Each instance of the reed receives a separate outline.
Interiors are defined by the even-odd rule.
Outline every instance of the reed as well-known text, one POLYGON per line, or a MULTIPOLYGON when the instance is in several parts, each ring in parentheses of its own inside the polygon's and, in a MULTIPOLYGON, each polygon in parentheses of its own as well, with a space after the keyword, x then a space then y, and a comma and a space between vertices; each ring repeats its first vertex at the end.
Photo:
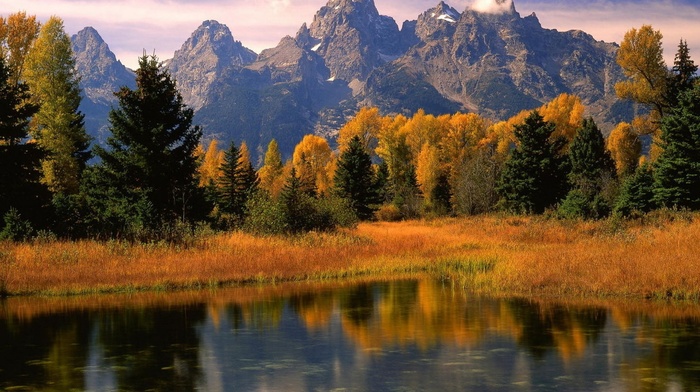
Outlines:
POLYGON ((700 241, 700 222, 695 215, 658 216, 641 221, 566 222, 536 217, 488 216, 418 221, 363 223, 355 229, 331 233, 312 233, 291 237, 257 237, 238 232, 198 237, 185 247, 159 243, 135 244, 118 241, 99 242, 95 241, 38 241, 20 244, 0 243, 0 284, 9 295, 57 295, 185 289, 208 289, 231 285, 296 281, 319 281, 367 276, 376 277, 426 273, 457 281, 471 290, 495 294, 551 295, 573 297, 616 297, 700 299, 700 266, 697 245, 700 241))

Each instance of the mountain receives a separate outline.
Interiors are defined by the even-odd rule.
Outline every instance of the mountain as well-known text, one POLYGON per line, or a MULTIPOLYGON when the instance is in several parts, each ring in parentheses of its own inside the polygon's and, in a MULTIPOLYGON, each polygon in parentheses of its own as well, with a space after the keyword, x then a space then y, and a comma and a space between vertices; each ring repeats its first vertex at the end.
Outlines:
POLYGON ((166 64, 169 70, 178 82, 178 88, 185 102, 196 111, 207 105, 207 92, 229 68, 245 66, 256 60, 257 54, 234 39, 228 27, 215 21, 208 20, 204 22, 191 36, 166 64))
POLYGON ((98 32, 93 27, 86 27, 71 37, 72 49, 75 57, 77 74, 81 77, 80 85, 83 96, 80 109, 85 115, 85 124, 89 134, 99 142, 105 141, 107 135, 109 109, 118 102, 114 92, 119 90, 122 86, 135 87, 135 74, 118 61, 98 32))
MULTIPOLYGON (((260 157, 271 138, 277 140, 284 155, 289 157, 294 147, 306 133, 316 133, 332 139, 340 127, 363 105, 377 105, 384 114, 401 113, 410 114, 421 108, 432 114, 472 111, 497 120, 506 119, 522 110, 535 108, 563 93, 577 94, 602 129, 610 129, 617 121, 631 118, 631 105, 618 101, 613 86, 624 77, 615 60, 617 45, 599 41, 582 31, 561 32, 542 27, 536 15, 521 17, 512 3, 503 3, 501 12, 487 13, 466 9, 462 13, 442 2, 399 27, 391 17, 380 15, 372 0, 331 0, 316 13, 311 25, 302 25, 295 36, 283 37, 276 47, 265 50, 257 56, 233 38, 227 27, 214 21, 205 21, 166 64, 176 79, 186 103, 196 110, 195 121, 204 126, 205 138, 217 138, 223 141, 247 142, 254 156, 260 157)), ((95 61, 106 61, 96 56, 95 61)))

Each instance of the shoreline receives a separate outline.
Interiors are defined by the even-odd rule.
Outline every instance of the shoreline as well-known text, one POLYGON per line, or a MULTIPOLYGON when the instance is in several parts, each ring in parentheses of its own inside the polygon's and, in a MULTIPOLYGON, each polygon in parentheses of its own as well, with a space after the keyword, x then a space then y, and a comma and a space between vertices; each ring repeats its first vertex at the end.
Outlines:
POLYGON ((495 215, 415 221, 362 223, 355 229, 329 233, 312 233, 290 237, 257 237, 239 232, 203 236, 185 244, 133 244, 117 241, 0 243, 0 280, 9 296, 61 296, 212 289, 260 284, 337 281, 355 278, 387 278, 425 274, 452 281, 467 290, 480 294, 572 298, 595 298, 681 300, 700 301, 700 265, 696 251, 700 238, 700 220, 696 214, 670 214, 649 217, 642 221, 560 221, 546 218, 495 215))

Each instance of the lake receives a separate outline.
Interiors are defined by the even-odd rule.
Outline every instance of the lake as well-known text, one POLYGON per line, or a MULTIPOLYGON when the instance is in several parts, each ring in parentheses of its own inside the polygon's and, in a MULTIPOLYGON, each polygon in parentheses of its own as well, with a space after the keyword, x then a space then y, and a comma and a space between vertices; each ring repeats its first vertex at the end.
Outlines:
POLYGON ((239 391, 593 391, 700 391, 700 306, 695 304, 507 298, 477 297, 448 283, 429 279, 406 280, 284 285, 222 289, 208 291, 52 298, 12 298, 0 301, 0 387, 10 390, 239 391))

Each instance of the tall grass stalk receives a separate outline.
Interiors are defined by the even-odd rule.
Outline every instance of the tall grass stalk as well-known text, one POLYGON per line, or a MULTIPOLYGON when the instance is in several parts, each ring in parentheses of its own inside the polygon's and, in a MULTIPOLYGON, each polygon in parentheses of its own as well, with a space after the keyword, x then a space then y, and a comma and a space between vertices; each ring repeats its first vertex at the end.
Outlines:
POLYGON ((52 295, 185 289, 208 289, 241 284, 265 284, 292 281, 319 281, 367 276, 378 277, 427 273, 457 282, 471 290, 494 294, 551 295, 573 297, 621 297, 691 299, 700 300, 700 265, 696 250, 700 239, 700 220, 695 216, 679 218, 657 216, 652 222, 630 221, 571 222, 534 217, 493 215, 470 218, 455 218, 420 221, 364 223, 351 230, 342 230, 336 233, 312 233, 290 237, 256 237, 241 232, 202 235, 185 247, 164 243, 135 244, 117 241, 78 241, 74 242, 46 241, 2 245, 1 251, 11 256, 11 270, 9 261, 0 261, 5 268, 4 286, 9 294, 45 294, 52 295))

